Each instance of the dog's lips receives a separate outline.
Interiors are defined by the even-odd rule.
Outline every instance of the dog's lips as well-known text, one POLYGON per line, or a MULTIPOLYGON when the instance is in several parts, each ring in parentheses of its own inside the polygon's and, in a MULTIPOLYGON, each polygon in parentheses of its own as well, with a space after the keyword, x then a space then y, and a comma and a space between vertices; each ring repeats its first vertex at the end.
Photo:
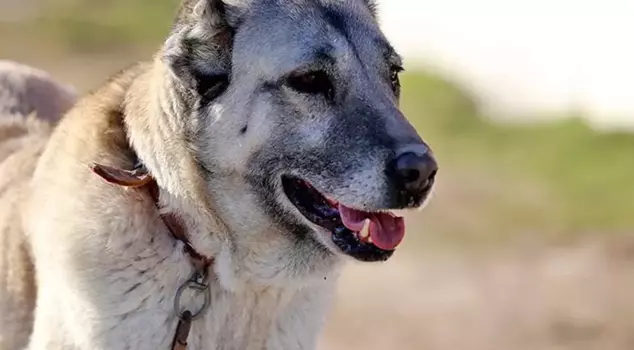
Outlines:
POLYGON ((373 212, 360 210, 349 207, 333 199, 322 194, 306 181, 298 178, 283 176, 282 181, 284 190, 288 198, 306 219, 315 224, 328 230, 331 234, 332 241, 345 253, 359 260, 367 261, 386 260, 403 239, 405 230, 403 218, 397 216, 387 211, 379 211, 373 212), (367 223, 368 227, 368 234, 361 233, 367 223))

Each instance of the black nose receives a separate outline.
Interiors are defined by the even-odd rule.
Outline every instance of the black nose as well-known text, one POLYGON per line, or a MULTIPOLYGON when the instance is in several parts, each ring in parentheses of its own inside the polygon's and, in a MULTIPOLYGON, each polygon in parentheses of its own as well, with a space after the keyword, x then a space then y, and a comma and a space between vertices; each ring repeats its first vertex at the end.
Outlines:
POLYGON ((401 188, 409 192, 416 192, 428 190, 433 184, 438 167, 437 163, 433 156, 428 151, 420 153, 409 151, 397 155, 392 164, 393 168, 393 173, 397 182, 401 188))

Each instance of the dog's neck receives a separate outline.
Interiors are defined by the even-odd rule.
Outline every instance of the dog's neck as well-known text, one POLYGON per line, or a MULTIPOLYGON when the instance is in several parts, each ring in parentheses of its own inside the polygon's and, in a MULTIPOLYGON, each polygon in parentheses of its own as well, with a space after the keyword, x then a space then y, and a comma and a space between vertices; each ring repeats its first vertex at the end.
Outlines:
POLYGON ((185 135, 186 122, 187 116, 173 115, 179 108, 172 105, 181 99, 171 88, 170 75, 158 58, 151 67, 141 72, 128 88, 133 93, 127 93, 124 102, 124 122, 131 147, 160 187, 160 206, 170 213, 177 213, 189 235, 189 239, 201 254, 212 257, 219 253, 222 238, 212 233, 216 232, 224 232, 228 229, 221 220, 210 196, 200 167, 196 162, 187 141, 173 135, 185 135))
MULTIPOLYGON (((280 311, 284 314, 285 304, 290 303, 300 295, 300 301, 307 302, 311 296, 301 292, 289 290, 269 288, 257 288, 248 292, 238 293, 241 297, 227 293, 217 286, 210 286, 209 273, 212 268, 213 260, 198 253, 189 240, 188 235, 178 216, 172 213, 161 213, 159 215, 174 239, 181 242, 194 272, 191 278, 183 283, 177 290, 175 298, 176 307, 173 313, 179 313, 179 319, 172 343, 171 350, 186 350, 189 344, 191 337, 194 342, 197 338, 203 346, 208 340, 201 341, 202 336, 190 335, 193 322, 207 314, 207 310, 211 305, 211 298, 214 294, 214 301, 224 300, 233 307, 224 309, 232 313, 238 311, 244 312, 245 306, 251 304, 248 311, 251 315, 248 322, 249 327, 255 327, 255 332, 245 334, 239 345, 235 341, 241 337, 231 339, 228 343, 218 347, 225 349, 230 348, 286 348, 289 344, 289 339, 272 337, 268 335, 271 329, 280 328, 279 320, 269 315, 274 315, 280 311), (192 291, 197 295, 201 305, 194 308, 181 308, 181 302, 184 298, 182 293, 192 291)), ((142 165, 138 165, 134 170, 119 169, 101 164, 94 164, 92 168, 93 172, 109 183, 131 189, 147 191, 160 212, 159 195, 159 190, 156 182, 142 165)), ((291 344, 311 338, 311 334, 304 334, 301 339, 292 339, 291 344)), ((225 325, 227 316, 210 318, 225 325)), ((207 321, 206 333, 210 328, 214 329, 218 326, 207 321)), ((240 330, 245 333, 247 331, 237 323, 232 331, 240 330)), ((316 336, 314 331, 312 337, 316 336)))

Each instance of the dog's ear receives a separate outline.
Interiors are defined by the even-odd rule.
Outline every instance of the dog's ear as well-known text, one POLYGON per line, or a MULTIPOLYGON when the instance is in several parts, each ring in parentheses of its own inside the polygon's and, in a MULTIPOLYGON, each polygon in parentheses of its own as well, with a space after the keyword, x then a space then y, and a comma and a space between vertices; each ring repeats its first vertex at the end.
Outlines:
POLYGON ((233 37, 241 7, 235 4, 236 0, 184 0, 178 14, 170 35, 162 50, 162 58, 186 88, 194 90, 203 98, 212 99, 224 91, 229 82, 229 78, 231 71, 231 57, 233 37))

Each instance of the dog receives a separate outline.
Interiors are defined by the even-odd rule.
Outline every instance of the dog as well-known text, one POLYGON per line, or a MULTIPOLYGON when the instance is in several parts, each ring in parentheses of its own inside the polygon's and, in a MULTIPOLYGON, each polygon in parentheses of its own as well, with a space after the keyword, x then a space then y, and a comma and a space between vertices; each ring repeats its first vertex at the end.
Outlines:
POLYGON ((1 226, 4 282, 0 302, 3 311, 11 308, 12 298, 20 297, 22 310, 2 313, 5 318, 21 313, 13 327, 0 329, 1 349, 20 348, 5 344, 27 344, 27 349, 314 349, 332 299, 340 269, 347 260, 375 262, 388 260, 404 238, 404 220, 391 210, 417 208, 426 203, 439 167, 431 150, 399 110, 401 60, 379 28, 373 4, 366 0, 184 0, 168 37, 153 59, 125 69, 94 91, 81 98, 57 124, 28 134, 36 140, 17 150, 0 165, 2 203, 13 203, 3 208, 1 226), (13 258, 15 245, 18 241, 23 253, 13 258))

